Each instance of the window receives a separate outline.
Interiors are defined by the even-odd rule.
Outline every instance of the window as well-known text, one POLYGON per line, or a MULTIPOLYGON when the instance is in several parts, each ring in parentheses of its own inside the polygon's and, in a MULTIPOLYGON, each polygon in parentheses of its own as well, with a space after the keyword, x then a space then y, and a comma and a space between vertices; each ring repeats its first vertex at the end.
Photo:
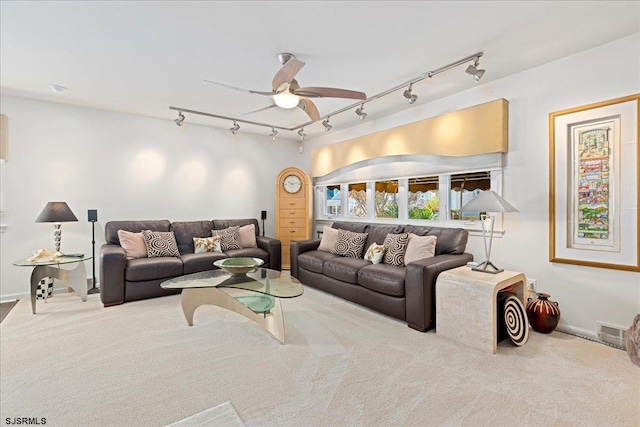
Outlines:
POLYGON ((339 216, 342 214, 341 203, 341 196, 340 185, 327 185, 325 188, 325 198, 326 202, 325 207, 325 215, 330 216, 339 216))
POLYGON ((393 180, 391 181, 379 181, 375 183, 375 216, 378 218, 398 218, 398 180, 393 180))
POLYGON ((413 178, 408 180, 408 198, 407 203, 409 219, 428 220, 437 220, 439 217, 439 176, 429 177, 413 178))
POLYGON ((462 220, 471 221, 480 219, 480 212, 462 212, 461 209, 464 205, 475 198, 480 192, 491 189, 490 171, 483 171, 485 172, 468 173, 451 175, 449 196, 450 216, 450 220, 462 220))
POLYGON ((348 184, 348 216, 353 217, 367 218, 367 206, 366 187, 366 183, 358 183, 354 184, 348 184))

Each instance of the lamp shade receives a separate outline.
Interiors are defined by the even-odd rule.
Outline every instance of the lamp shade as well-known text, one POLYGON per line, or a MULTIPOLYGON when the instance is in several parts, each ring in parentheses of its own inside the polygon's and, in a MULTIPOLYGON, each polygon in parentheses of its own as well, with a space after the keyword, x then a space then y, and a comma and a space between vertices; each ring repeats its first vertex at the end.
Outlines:
POLYGON ((56 223, 65 222, 71 222, 78 221, 77 217, 73 213, 68 206, 66 202, 48 202, 43 210, 37 218, 35 222, 41 223, 42 222, 52 222, 56 223))
POLYGON ((469 212, 520 212, 495 192, 490 190, 491 191, 484 191, 462 207, 460 211, 469 212))

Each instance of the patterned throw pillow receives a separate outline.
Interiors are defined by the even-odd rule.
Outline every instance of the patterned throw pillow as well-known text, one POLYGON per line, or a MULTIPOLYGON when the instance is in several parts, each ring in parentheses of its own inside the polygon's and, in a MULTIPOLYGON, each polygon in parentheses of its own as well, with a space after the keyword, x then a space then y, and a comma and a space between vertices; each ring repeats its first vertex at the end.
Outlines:
POLYGON ((212 230, 212 237, 219 236, 220 238, 220 242, 221 250, 224 252, 235 249, 242 249, 239 238, 239 226, 232 226, 222 230, 212 230))
POLYGON ((357 233, 339 229, 338 232, 338 238, 335 246, 331 252, 338 255, 349 257, 358 258, 362 257, 363 248, 369 233, 357 233))
POLYGON ((201 238, 195 237, 193 238, 194 246, 194 253, 217 252, 222 252, 220 241, 220 236, 216 236, 212 237, 201 238))
POLYGON ((404 266, 404 256, 408 241, 408 233, 394 234, 388 233, 383 244, 386 249, 386 252, 384 256, 384 263, 399 266, 404 266))
POLYGON ((164 232, 159 232, 147 230, 143 230, 142 232, 147 250, 148 257, 176 257, 180 255, 175 238, 174 231, 164 232))
POLYGON ((374 242, 370 245, 365 254, 364 259, 370 261, 374 264, 379 264, 382 260, 385 253, 385 249, 384 245, 380 245, 374 242))

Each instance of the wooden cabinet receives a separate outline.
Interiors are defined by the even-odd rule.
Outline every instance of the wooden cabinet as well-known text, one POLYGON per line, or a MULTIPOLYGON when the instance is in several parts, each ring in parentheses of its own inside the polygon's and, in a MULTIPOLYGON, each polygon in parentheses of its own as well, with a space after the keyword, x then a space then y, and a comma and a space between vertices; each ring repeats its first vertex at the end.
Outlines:
POLYGON ((312 228, 312 197, 311 180, 305 172, 297 168, 286 168, 279 174, 276 183, 276 216, 275 220, 276 238, 280 240, 282 245, 282 269, 290 269, 290 243, 299 240, 307 240, 311 238, 312 228))

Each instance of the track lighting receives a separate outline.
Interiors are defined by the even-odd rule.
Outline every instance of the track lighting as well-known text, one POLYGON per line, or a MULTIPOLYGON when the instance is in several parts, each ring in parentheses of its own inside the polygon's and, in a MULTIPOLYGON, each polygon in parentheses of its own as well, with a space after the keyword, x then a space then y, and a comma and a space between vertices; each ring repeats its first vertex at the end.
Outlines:
POLYGON ((367 113, 363 111, 364 109, 364 103, 362 103, 355 111, 355 112, 358 116, 360 120, 364 120, 367 116, 367 113))
POLYGON ((234 124, 230 129, 231 133, 235 135, 238 131, 240 128, 236 121, 233 121, 233 125, 234 124))
POLYGON ((329 124, 329 117, 327 117, 322 123, 322 124, 325 128, 326 133, 327 132, 331 130, 333 126, 329 124))
POLYGON ((412 93, 412 84, 410 84, 408 88, 403 93, 403 95, 407 100, 409 104, 413 104, 417 99, 417 95, 413 94, 412 93))
POLYGON ((307 136, 304 132, 304 128, 300 128, 298 132, 298 134, 300 137, 301 141, 303 141, 305 140, 307 136))
POLYGON ((479 63, 479 58, 476 58, 474 64, 468 66, 466 70, 466 73, 474 77, 474 78, 476 82, 480 80, 486 71, 483 69, 478 69, 479 63))
POLYGON ((270 136, 272 140, 275 140, 278 133, 276 129, 272 127, 272 133, 268 136, 270 136))
POLYGON ((185 121, 185 116, 181 113, 183 112, 179 112, 178 118, 174 120, 177 126, 182 126, 184 119, 185 121))

